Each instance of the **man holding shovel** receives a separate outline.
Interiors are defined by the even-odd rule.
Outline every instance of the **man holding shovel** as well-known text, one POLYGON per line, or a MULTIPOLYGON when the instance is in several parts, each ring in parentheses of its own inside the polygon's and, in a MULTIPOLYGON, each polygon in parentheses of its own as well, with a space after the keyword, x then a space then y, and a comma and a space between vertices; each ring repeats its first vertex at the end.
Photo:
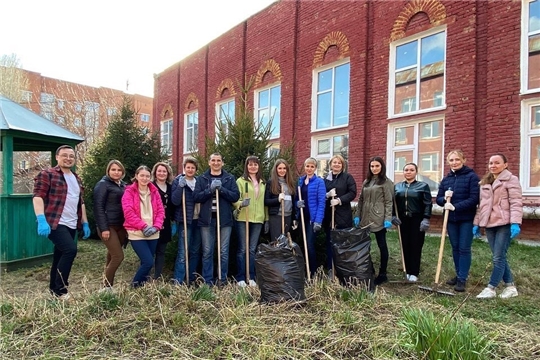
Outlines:
POLYGON ((197 178, 194 194, 194 201, 200 204, 200 211, 198 225, 200 229, 202 244, 202 275, 206 284, 214 285, 214 277, 213 258, 216 239, 218 243, 218 285, 226 285, 227 279, 230 238, 233 224, 232 205, 240 199, 240 193, 234 177, 222 169, 224 164, 220 153, 212 153, 209 159, 209 169, 197 178))

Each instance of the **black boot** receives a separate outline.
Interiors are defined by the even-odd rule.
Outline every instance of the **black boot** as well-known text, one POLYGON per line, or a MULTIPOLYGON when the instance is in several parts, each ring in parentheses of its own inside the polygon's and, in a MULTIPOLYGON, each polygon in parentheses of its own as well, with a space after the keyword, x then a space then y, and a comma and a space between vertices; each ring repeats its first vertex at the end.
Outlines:
POLYGON ((388 281, 387 275, 384 273, 379 273, 379 274, 375 279, 374 281, 375 285, 380 285, 388 281))
POLYGON ((460 292, 464 292, 465 290, 466 285, 466 281, 457 280, 457 282, 454 288, 455 291, 460 292))
POLYGON ((446 284, 452 286, 453 286, 457 284, 457 277, 458 276, 454 277, 446 281, 446 284))

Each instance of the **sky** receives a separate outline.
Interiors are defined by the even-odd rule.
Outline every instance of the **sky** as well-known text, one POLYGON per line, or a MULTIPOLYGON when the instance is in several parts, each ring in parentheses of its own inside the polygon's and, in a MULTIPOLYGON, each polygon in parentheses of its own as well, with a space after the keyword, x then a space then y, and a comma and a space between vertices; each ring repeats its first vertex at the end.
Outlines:
POLYGON ((22 68, 45 76, 96 87, 106 87, 153 97, 154 74, 161 72, 257 12, 265 8, 276 0, 66 0, 2 0, 0 28, 0 56, 16 54, 22 68))

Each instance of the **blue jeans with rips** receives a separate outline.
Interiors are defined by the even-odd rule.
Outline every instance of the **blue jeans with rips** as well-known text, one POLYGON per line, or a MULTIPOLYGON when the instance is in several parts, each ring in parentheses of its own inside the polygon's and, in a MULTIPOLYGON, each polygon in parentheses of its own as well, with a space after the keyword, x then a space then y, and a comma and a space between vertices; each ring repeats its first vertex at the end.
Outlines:
POLYGON ((492 253, 493 267, 489 283, 494 289, 503 280, 505 284, 512 284, 514 280, 511 270, 507 261, 507 252, 511 242, 510 231, 510 224, 490 228, 486 228, 486 234, 492 253))
POLYGON ((131 240, 130 242, 135 252, 140 260, 140 265, 132 281, 132 287, 139 287, 143 285, 147 282, 150 276, 150 272, 154 264, 154 257, 156 249, 158 244, 158 239, 154 240, 131 240))
MULTIPOLYGON (((236 281, 246 281, 246 264, 245 260, 246 252, 246 224, 242 221, 236 221, 236 226, 238 238, 238 244, 236 257, 237 263, 237 272, 236 281)), ((255 267, 254 260, 255 254, 263 224, 261 223, 255 223, 249 222, 249 277, 251 280, 255 280, 255 267)))
MULTIPOLYGON (((199 227, 202 243, 202 273, 205 283, 210 284, 214 284, 213 271, 214 270, 213 263, 214 251, 216 242, 217 228, 217 223, 215 218, 212 218, 210 225, 203 227, 199 227)), ((217 278, 223 282, 226 282, 227 278, 229 253, 229 245, 232 227, 220 227, 220 255, 221 265, 220 274, 217 278)))
MULTIPOLYGON (((196 271, 201 259, 201 243, 200 228, 198 227, 197 220, 193 219, 191 224, 187 224, 188 254, 189 279, 190 283, 196 280, 196 271)), ((179 228, 178 250, 174 268, 174 279, 177 283, 182 284, 185 282, 186 273, 185 262, 185 245, 184 236, 185 236, 183 224, 179 228)))
POLYGON ((464 282, 466 281, 468 277, 472 259, 472 252, 471 250, 473 238, 472 228, 473 224, 472 220, 468 221, 448 222, 447 227, 448 234, 452 249, 453 258, 457 279, 464 282))
POLYGON ((49 288, 52 293, 57 296, 60 296, 68 292, 67 286, 69 285, 68 280, 73 263, 77 253, 77 244, 75 240, 76 229, 72 229, 64 225, 58 225, 57 228, 51 231, 48 237, 50 241, 54 244, 53 260, 50 272, 50 283, 49 288))

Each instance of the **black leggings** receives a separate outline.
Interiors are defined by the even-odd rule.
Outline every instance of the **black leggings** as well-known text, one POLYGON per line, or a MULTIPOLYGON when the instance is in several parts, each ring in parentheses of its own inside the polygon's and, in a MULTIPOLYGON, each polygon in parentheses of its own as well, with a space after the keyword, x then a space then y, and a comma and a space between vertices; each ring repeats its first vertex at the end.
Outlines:
POLYGON ((386 274, 387 272, 387 267, 389 259, 389 253, 386 240, 386 233, 387 231, 384 227, 381 231, 374 232, 378 247, 379 247, 380 253, 380 263, 379 274, 386 274))

